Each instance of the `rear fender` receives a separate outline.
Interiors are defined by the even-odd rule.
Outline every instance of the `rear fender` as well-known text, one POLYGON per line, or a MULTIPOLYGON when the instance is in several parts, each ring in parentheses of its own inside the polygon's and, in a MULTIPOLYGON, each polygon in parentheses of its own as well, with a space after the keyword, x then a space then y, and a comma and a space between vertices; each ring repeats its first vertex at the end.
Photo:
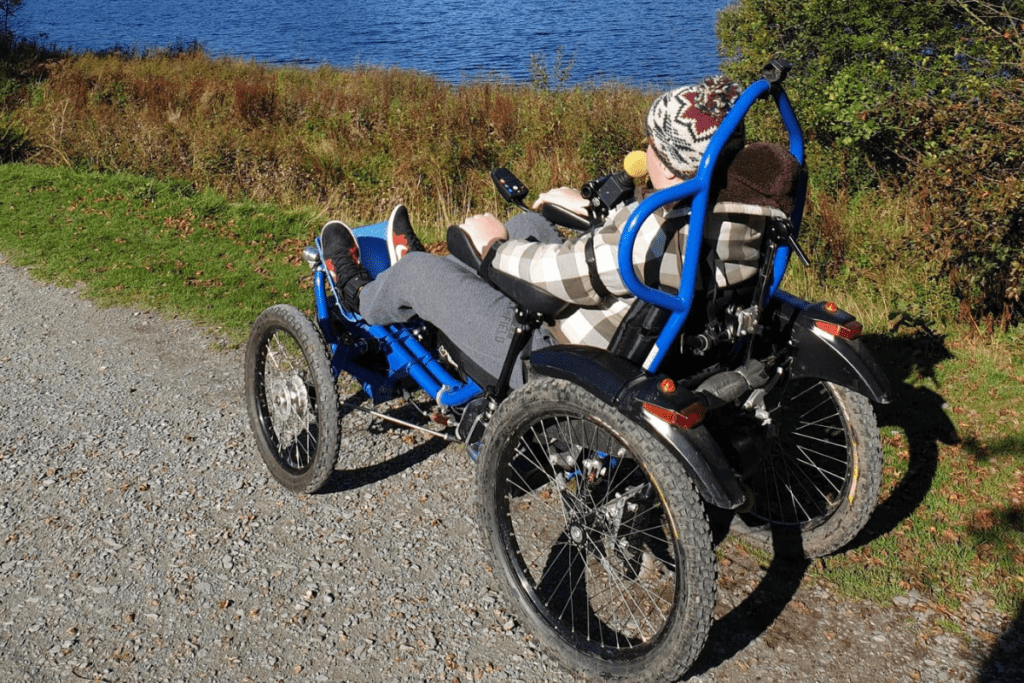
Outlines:
POLYGON ((702 498, 712 505, 726 509, 735 509, 746 503, 746 497, 736 477, 717 444, 703 426, 685 430, 669 425, 643 409, 643 402, 654 402, 671 407, 682 407, 697 400, 696 394, 680 388, 668 396, 657 388, 665 376, 650 377, 639 366, 601 349, 583 346, 555 346, 536 351, 530 355, 529 371, 539 375, 569 380, 581 386, 630 418, 649 432, 669 449, 683 465, 694 482, 702 498))
POLYGON ((778 292, 775 297, 779 305, 775 320, 781 334, 789 337, 793 361, 790 371, 791 378, 804 377, 825 380, 851 389, 867 396, 876 403, 885 404, 891 402, 892 392, 890 381, 860 339, 849 339, 829 333, 818 324, 843 326, 855 320, 854 316, 824 301, 812 304, 784 292, 778 292))

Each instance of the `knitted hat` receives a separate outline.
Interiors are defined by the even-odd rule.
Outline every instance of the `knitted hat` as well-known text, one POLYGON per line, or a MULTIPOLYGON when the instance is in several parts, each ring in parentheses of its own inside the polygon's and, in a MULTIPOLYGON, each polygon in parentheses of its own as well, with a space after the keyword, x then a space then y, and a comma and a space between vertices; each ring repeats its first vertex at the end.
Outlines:
MULTIPOLYGON (((709 142, 732 106, 740 96, 742 88, 736 83, 723 76, 705 78, 702 82, 694 86, 686 86, 667 92, 656 100, 649 109, 646 119, 646 132, 659 159, 678 176, 686 176, 696 171, 709 142)), ((742 148, 744 131, 742 122, 730 142, 738 139, 737 145, 742 148)))

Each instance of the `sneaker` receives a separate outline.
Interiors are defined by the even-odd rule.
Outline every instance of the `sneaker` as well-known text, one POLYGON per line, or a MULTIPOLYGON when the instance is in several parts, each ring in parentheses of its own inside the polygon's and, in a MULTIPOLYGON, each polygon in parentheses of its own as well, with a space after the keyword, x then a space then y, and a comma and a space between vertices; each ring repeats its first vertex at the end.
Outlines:
POLYGON ((336 287, 340 292, 342 303, 348 310, 358 311, 359 290, 373 279, 360 261, 360 253, 357 239, 351 229, 341 221, 329 221, 321 231, 321 246, 324 256, 324 264, 336 287))
POLYGON ((409 218, 407 209, 399 203, 392 212, 387 224, 385 240, 387 244, 391 265, 393 265, 407 253, 411 251, 425 251, 424 247, 413 231, 409 218))

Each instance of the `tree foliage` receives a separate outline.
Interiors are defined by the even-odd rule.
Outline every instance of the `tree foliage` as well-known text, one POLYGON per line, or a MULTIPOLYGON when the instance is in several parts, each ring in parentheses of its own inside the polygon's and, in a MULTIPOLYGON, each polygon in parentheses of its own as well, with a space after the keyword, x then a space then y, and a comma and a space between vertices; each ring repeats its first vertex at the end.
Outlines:
POLYGON ((14 16, 19 8, 23 4, 23 0, 0 0, 0 36, 5 37, 10 37, 13 31, 11 24, 14 16))
MULTIPOLYGON (((1004 322, 1024 320, 1022 252, 1024 248, 1024 153, 1020 148, 1024 103, 1024 0, 741 0, 721 13, 718 28, 727 74, 749 83, 771 57, 782 57, 795 65, 787 86, 809 138, 826 149, 837 168, 869 168, 871 180, 915 197, 921 207, 921 228, 912 252, 939 259, 950 288, 964 303, 965 314, 1000 316, 1004 322)), ((862 189, 852 177, 841 190, 862 189)))
POLYGON ((847 146, 862 146, 887 132, 888 109, 896 103, 922 99, 963 100, 986 88, 992 81, 1021 75, 1021 20, 1012 17, 1024 17, 1024 0, 930 0, 744 0, 723 11, 719 21, 719 35, 730 73, 750 80, 771 57, 782 57, 796 64, 791 84, 804 113, 804 124, 827 141, 847 146))

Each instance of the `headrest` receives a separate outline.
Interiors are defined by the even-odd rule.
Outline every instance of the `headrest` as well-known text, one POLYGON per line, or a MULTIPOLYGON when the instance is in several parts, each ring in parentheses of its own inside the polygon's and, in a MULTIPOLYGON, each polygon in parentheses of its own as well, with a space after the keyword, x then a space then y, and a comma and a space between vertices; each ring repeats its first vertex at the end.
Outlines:
POLYGON ((776 208, 789 215, 792 211, 799 180, 803 170, 795 158, 782 146, 769 143, 751 143, 738 152, 731 161, 726 171, 724 184, 719 191, 716 202, 737 202, 776 208))

